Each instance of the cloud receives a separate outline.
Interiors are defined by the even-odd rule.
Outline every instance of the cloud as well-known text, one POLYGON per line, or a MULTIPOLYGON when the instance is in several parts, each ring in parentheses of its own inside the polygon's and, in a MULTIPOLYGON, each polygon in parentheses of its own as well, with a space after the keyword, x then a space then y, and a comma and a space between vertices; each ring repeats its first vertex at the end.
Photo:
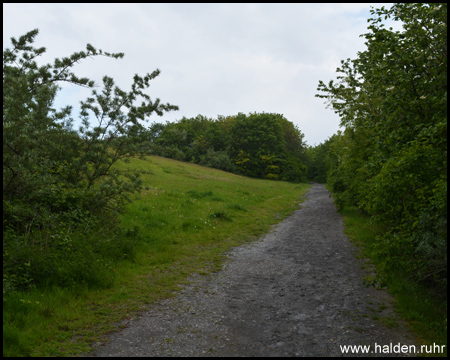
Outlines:
MULTIPOLYGON (((100 83, 104 74, 110 75, 123 90, 128 90, 135 72, 142 75, 159 68, 162 74, 152 82, 149 91, 150 96, 180 106, 180 111, 167 114, 162 118, 152 117, 152 121, 173 121, 183 116, 192 117, 201 114, 210 117, 235 114, 239 112, 279 112, 299 126, 309 144, 322 142, 338 130, 339 118, 330 110, 325 108, 322 100, 314 97, 319 80, 327 81, 336 77, 335 70, 341 59, 355 58, 357 51, 364 50, 364 40, 358 36, 367 31, 370 4, 126 4, 4 4, 3 38, 5 47, 11 36, 17 37, 34 28, 41 29, 35 45, 47 47, 47 55, 41 59, 45 63, 83 49, 87 43, 110 52, 125 52, 125 58, 121 60, 103 58, 87 59, 73 69, 78 75, 92 78, 100 83)), ((77 102, 87 96, 84 90, 78 91, 65 85, 57 101, 63 105, 63 101, 77 102)))

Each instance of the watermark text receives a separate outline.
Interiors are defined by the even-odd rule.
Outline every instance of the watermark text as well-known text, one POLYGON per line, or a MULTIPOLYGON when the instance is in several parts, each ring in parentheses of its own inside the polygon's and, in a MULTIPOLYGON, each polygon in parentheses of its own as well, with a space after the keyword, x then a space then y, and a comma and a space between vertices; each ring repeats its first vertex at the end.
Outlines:
POLYGON ((414 345, 408 345, 399 343, 395 344, 381 345, 376 343, 373 345, 340 345, 341 352, 344 354, 388 354, 440 354, 444 353, 445 345, 439 345, 435 343, 431 345, 422 345, 418 346, 414 345))

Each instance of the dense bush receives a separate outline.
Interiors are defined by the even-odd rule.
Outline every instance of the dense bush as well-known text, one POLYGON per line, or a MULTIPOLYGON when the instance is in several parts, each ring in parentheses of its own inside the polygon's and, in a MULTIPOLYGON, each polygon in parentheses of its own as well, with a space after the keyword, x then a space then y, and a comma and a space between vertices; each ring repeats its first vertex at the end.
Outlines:
POLYGON ((312 182, 327 183, 327 175, 330 168, 328 152, 329 152, 331 144, 335 141, 336 135, 334 135, 322 143, 314 146, 308 146, 306 149, 306 157, 307 175, 307 179, 312 182))
POLYGON ((357 59, 342 61, 337 83, 330 81, 328 85, 320 81, 318 90, 326 93, 318 96, 327 98, 334 109, 340 116, 344 131, 336 136, 327 154, 329 167, 328 180, 338 206, 356 205, 386 227, 386 232, 378 241, 376 251, 385 261, 384 279, 388 278, 398 269, 406 271, 417 280, 436 285, 446 294, 447 278, 447 30, 447 4, 396 4, 390 9, 372 9, 373 19, 369 19, 371 32, 365 34, 367 50, 359 53, 357 59), (403 32, 384 28, 383 20, 388 18, 402 22, 403 32))
POLYGON ((88 57, 101 56, 119 59, 124 54, 109 54, 88 44, 85 50, 39 67, 35 61, 46 49, 31 47, 39 30, 34 30, 17 39, 11 38, 13 48, 3 50, 3 284, 6 291, 51 281, 62 286, 85 282, 94 285, 109 284, 112 274, 110 270, 113 263, 128 253, 131 257, 130 243, 116 233, 117 217, 132 193, 140 189, 139 173, 120 173, 114 169, 114 163, 140 153, 139 137, 143 128, 139 121, 144 120, 153 112, 160 114, 178 107, 151 100, 143 91, 158 74, 158 70, 143 77, 136 75, 130 91, 126 92, 115 86, 112 78, 104 76, 102 93, 92 90, 92 96, 81 103, 82 124, 78 132, 72 129, 71 106, 57 111, 52 107, 61 81, 81 86, 94 87, 94 82, 86 78, 79 78, 70 70, 76 63, 88 57), (140 106, 133 105, 138 97, 145 99, 140 106), (98 126, 90 126, 91 117, 98 121, 98 126))
POLYGON ((205 155, 200 155, 198 164, 204 166, 226 171, 229 172, 235 172, 237 171, 236 167, 234 163, 226 151, 215 151, 214 148, 208 148, 205 155))

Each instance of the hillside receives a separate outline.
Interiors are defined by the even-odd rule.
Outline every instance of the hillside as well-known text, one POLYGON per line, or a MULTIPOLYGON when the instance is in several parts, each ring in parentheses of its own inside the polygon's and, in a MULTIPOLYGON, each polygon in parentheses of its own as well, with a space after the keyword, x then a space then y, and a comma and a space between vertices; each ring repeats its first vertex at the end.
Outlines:
MULTIPOLYGON (((297 208, 309 185, 266 180, 252 179, 196 165, 158 157, 148 157, 142 160, 134 159, 129 164, 121 163, 119 168, 124 171, 128 169, 139 169, 145 172, 141 175, 145 189, 134 198, 121 218, 122 236, 110 240, 127 244, 130 254, 124 254, 124 259, 111 264, 105 271, 110 271, 114 283, 105 288, 89 288, 81 283, 66 287, 45 287, 26 292, 17 292, 4 297, 4 338, 4 355, 41 356, 74 355, 87 350, 88 345, 100 339, 107 333, 118 329, 118 323, 153 303, 170 296, 189 275, 195 272, 203 274, 219 269, 224 253, 232 247, 253 240, 270 229, 271 225, 280 221, 297 208)), ((104 247, 115 245, 104 243, 104 247)))

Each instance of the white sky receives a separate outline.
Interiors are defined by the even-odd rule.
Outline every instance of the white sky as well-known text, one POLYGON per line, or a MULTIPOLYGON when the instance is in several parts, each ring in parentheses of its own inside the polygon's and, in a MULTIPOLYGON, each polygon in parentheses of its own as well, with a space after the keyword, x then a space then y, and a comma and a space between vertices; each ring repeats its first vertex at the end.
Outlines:
MULTIPOLYGON (((358 36, 367 32, 370 4, 105 4, 3 4, 3 48, 11 47, 10 38, 17 38, 35 28, 40 29, 34 47, 46 46, 47 51, 39 61, 40 65, 85 49, 87 43, 108 52, 125 52, 125 58, 117 60, 101 57, 86 60, 73 69, 78 76, 86 76, 100 84, 104 74, 113 77, 122 90, 129 91, 133 75, 150 73, 159 67, 161 75, 152 81, 148 93, 152 99, 160 98, 162 102, 178 105, 180 110, 167 113, 163 117, 151 116, 150 122, 176 121, 184 116, 190 118, 201 114, 215 119, 219 115, 235 115, 239 112, 270 112, 281 113, 304 133, 308 145, 320 144, 339 130, 339 117, 326 107, 322 99, 314 97, 319 80, 326 82, 336 78, 336 71, 341 59, 356 58, 357 52, 365 50, 364 39, 358 36)), ((73 116, 78 129, 78 103, 91 94, 89 90, 65 84, 57 97, 57 106, 74 105, 73 116)), ((372 4, 378 8, 388 4, 372 4)))

